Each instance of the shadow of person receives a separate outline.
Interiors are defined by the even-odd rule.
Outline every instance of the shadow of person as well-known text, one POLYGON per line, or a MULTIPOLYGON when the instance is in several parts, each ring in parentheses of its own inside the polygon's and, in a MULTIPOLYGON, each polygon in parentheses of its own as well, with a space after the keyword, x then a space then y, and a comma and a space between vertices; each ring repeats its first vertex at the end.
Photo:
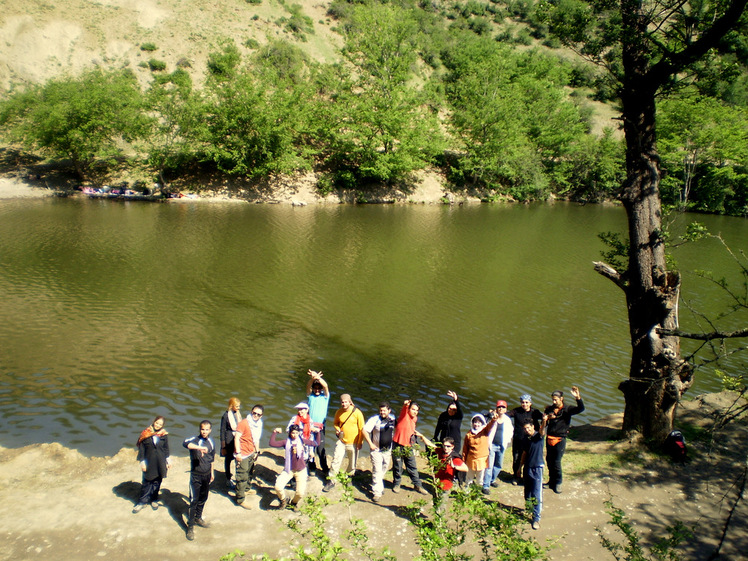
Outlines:
POLYGON ((121 498, 131 501, 133 506, 137 503, 140 497, 141 487, 140 483, 133 481, 126 481, 115 486, 112 490, 113 494, 121 498))
POLYGON ((165 507, 172 518, 182 529, 186 531, 187 527, 186 521, 189 515, 189 499, 183 493, 173 492, 167 489, 161 489, 160 494, 160 501, 165 507))
MULTIPOLYGON (((159 494, 159 508, 165 508, 173 520, 182 528, 186 530, 186 520, 188 515, 189 507, 189 501, 187 497, 181 493, 173 492, 166 488, 161 487, 159 494)), ((113 494, 121 498, 131 502, 133 506, 137 503, 140 497, 141 488, 141 484, 133 481, 125 481, 112 488, 113 494)))

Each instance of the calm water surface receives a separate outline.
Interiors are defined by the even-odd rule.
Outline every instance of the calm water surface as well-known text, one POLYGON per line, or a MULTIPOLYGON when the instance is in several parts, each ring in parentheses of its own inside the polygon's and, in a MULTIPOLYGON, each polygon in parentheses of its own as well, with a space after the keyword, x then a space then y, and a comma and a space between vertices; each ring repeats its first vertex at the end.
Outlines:
MULTIPOLYGON (((296 403, 303 399, 307 368, 322 369, 333 390, 332 415, 340 392, 349 392, 368 417, 382 398, 397 404, 410 395, 422 402, 421 429, 430 432, 451 388, 460 394, 467 412, 485 411, 498 397, 517 405, 519 393, 530 392, 541 406, 553 389, 579 385, 588 408, 580 423, 623 409, 622 397, 615 387, 625 377, 630 353, 622 292, 591 270, 603 247, 596 233, 624 230, 626 217, 620 208, 564 204, 500 206, 347 206, 301 207, 236 204, 157 204, 45 199, 0 201, 0 408, 4 429, 0 444, 10 447, 55 440, 90 454, 110 454, 130 444, 155 414, 165 414, 169 431, 179 439, 193 432, 200 418, 219 420, 229 396, 239 395, 246 411, 255 402, 265 403, 267 428, 286 423, 296 403)), ((673 251, 685 276, 685 302, 701 309, 722 309, 720 292, 686 271, 725 268, 727 260, 714 241, 673 251)), ((734 249, 748 249, 748 221, 733 218, 690 216, 723 233, 734 249)), ((692 393, 719 388, 713 373, 702 372, 692 393)), ((683 311, 683 326, 696 328, 696 318, 683 311)))

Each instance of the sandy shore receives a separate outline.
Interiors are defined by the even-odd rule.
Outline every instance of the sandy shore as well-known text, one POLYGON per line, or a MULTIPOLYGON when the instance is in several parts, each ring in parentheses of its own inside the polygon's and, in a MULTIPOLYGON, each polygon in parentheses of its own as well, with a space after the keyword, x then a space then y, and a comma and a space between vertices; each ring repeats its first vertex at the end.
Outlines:
POLYGON ((33 186, 30 182, 16 178, 4 177, 0 176, 0 199, 17 199, 40 198, 53 196, 53 192, 45 187, 33 186))
MULTIPOLYGON (((208 529, 197 528, 195 542, 186 541, 184 521, 187 510, 188 463, 186 456, 178 455, 163 488, 161 509, 130 513, 138 493, 140 477, 134 449, 123 449, 114 457, 88 458, 54 443, 0 450, 0 500, 5 507, 0 512, 0 558, 17 560, 60 559, 162 560, 191 558, 212 560, 238 548, 252 555, 290 556, 297 538, 285 526, 285 521, 302 515, 278 509, 272 486, 282 460, 275 450, 263 452, 258 466, 259 493, 249 497, 254 509, 249 511, 235 507, 225 488, 221 465, 217 462, 217 478, 204 515, 213 525, 208 529)), ((735 482, 745 465, 746 423, 741 420, 716 434, 716 442, 689 442, 692 461, 684 467, 651 455, 636 444, 609 439, 621 422, 620 414, 577 429, 575 440, 569 443, 565 463, 564 494, 545 493, 541 530, 526 532, 551 546, 550 559, 611 559, 610 554, 601 547, 595 526, 611 534, 603 504, 610 497, 627 512, 644 539, 661 535, 665 527, 678 519, 695 528, 696 538, 686 546, 684 559, 705 559, 714 550, 736 497, 735 482), (590 458, 609 454, 622 460, 619 466, 601 471, 590 458)), ((371 542, 375 548, 390 546, 400 559, 411 559, 417 552, 413 536, 400 507, 420 498, 410 487, 407 476, 404 481, 407 492, 394 494, 387 490, 380 505, 369 500, 369 464, 366 450, 359 463, 362 473, 354 479, 356 501, 350 511, 339 502, 339 487, 328 495, 333 504, 327 508, 329 534, 340 537, 348 528, 349 514, 362 518, 368 526, 371 542)), ((744 559, 748 544, 748 509, 741 501, 735 512, 719 559, 744 559)), ((714 412, 729 403, 729 394, 715 394, 686 403, 681 418, 705 428, 711 425, 714 412)), ((503 482, 489 497, 507 506, 523 507, 522 489, 503 482)), ((321 495, 322 481, 311 476, 309 494, 321 495)), ((172 448, 179 454, 183 453, 178 435, 172 435, 172 448)))
MULTIPOLYGON (((313 173, 302 174, 292 177, 282 177, 257 183, 242 182, 236 179, 221 185, 209 185, 196 192, 189 184, 174 183, 170 188, 189 196, 179 199, 171 199, 171 203, 214 202, 236 202, 304 205, 353 203, 365 201, 371 203, 442 204, 446 202, 457 203, 480 203, 480 198, 474 194, 467 193, 457 194, 449 192, 440 174, 433 172, 420 172, 417 183, 407 192, 394 189, 384 189, 367 192, 365 197, 356 192, 333 193, 323 196, 317 189, 317 178, 313 173)), ((55 188, 70 189, 70 185, 66 183, 59 185, 45 181, 27 179, 16 174, 0 175, 0 199, 18 199, 37 198, 53 196, 55 188)))

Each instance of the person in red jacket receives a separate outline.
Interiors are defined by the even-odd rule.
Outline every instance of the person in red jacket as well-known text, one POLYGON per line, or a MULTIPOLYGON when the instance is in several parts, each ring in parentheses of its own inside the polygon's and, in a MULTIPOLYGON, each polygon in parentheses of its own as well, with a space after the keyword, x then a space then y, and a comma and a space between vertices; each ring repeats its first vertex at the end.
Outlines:
POLYGON ((251 428, 248 419, 245 418, 237 424, 235 438, 236 480, 236 494, 235 499, 237 505, 250 510, 251 506, 245 500, 246 495, 249 490, 249 476, 257 456, 257 447, 254 441, 251 428))
POLYGON ((416 441, 416 424, 420 407, 414 400, 405 400, 396 424, 393 439, 393 492, 398 493, 400 488, 404 463, 417 493, 427 494, 420 479, 412 446, 416 441))

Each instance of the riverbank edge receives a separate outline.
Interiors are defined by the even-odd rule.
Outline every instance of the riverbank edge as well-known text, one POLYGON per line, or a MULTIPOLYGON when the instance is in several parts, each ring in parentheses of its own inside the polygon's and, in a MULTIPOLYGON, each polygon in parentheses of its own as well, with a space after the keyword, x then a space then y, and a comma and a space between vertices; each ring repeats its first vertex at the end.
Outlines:
MULTIPOLYGON (((88 457, 57 442, 14 448, 0 448, 0 501, 17 507, 0 510, 0 558, 18 559, 103 557, 112 561, 182 559, 187 555, 212 560, 238 548, 250 554, 290 557, 299 538, 287 528, 288 522, 303 515, 278 509, 272 485, 283 464, 280 451, 263 449, 257 468, 257 494, 248 496, 252 511, 236 508, 225 487, 221 461, 216 459, 217 476, 206 509, 206 518, 213 524, 209 530, 199 529, 195 542, 186 542, 184 520, 188 502, 189 458, 175 455, 169 477, 165 480, 161 499, 163 506, 155 512, 148 508, 135 516, 130 512, 141 486, 134 447, 125 447, 113 456, 88 457)), ((625 512, 646 544, 665 535, 665 527, 679 520, 696 531, 696 538, 686 546, 685 558, 704 558, 715 548, 728 514, 734 517, 720 559, 736 559, 748 546, 746 503, 735 502, 735 484, 744 464, 743 444, 747 436, 745 418, 715 432, 712 441, 689 440, 692 461, 684 466, 652 454, 636 440, 620 439, 621 413, 575 428, 564 461, 566 476, 563 495, 545 492, 543 518, 540 531, 525 530, 528 535, 551 547, 549 559, 607 559, 611 555, 600 545, 599 531, 615 538, 604 504, 609 498, 625 512)), ((323 480, 316 475, 309 476, 308 493, 333 501, 325 510, 325 528, 333 539, 343 540, 352 514, 365 521, 372 548, 390 547, 399 559, 409 559, 418 554, 413 529, 403 515, 403 508, 419 498, 406 477, 401 493, 393 494, 388 488, 380 504, 369 499, 369 454, 363 453, 358 465, 360 472, 354 479, 354 505, 350 508, 339 502, 340 489, 322 494, 323 480)), ((713 427, 717 414, 735 402, 733 393, 696 395, 684 405, 678 422, 704 432, 713 427)), ((492 489, 490 498, 509 508, 523 509, 522 489, 505 482, 492 489)), ((173 435, 172 450, 183 453, 179 437, 173 435)), ((420 471, 424 472, 424 459, 418 458, 420 471)))
MULTIPOLYGON (((340 190, 322 194, 317 188, 317 176, 312 173, 299 174, 257 181, 246 181, 226 178, 220 183, 204 181, 205 188, 196 189, 188 182, 175 182, 168 187, 171 191, 183 194, 180 198, 168 199, 169 203, 202 202, 233 202, 279 204, 289 204, 297 206, 351 204, 395 204, 399 203, 422 204, 458 204, 482 202, 482 195, 474 191, 455 192, 447 188, 441 175, 435 171, 427 171, 419 174, 417 181, 408 190, 382 187, 365 191, 351 190, 340 190)), ((25 173, 8 173, 0 175, 0 199, 37 198, 56 196, 85 196, 72 187, 69 181, 61 178, 46 177, 25 173)), ((507 197, 501 201, 513 202, 511 198, 507 197)))

